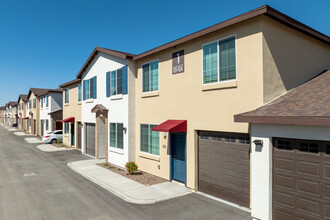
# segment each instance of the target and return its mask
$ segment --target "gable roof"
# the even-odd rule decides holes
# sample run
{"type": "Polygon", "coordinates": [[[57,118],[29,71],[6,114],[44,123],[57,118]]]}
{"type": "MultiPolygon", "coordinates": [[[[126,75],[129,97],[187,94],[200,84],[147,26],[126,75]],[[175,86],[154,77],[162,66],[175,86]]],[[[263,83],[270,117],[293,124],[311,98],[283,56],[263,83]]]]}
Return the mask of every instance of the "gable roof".
{"type": "Polygon", "coordinates": [[[30,88],[27,98],[28,100],[30,97],[31,93],[32,93],[37,97],[38,97],[43,94],[47,93],[49,89],[35,88],[30,88]]]}
{"type": "Polygon", "coordinates": [[[78,82],[81,82],[81,79],[75,79],[68,82],[64,83],[60,85],[58,86],[62,88],[63,88],[78,82]]]}
{"type": "Polygon", "coordinates": [[[39,96],[41,96],[51,93],[62,93],[63,91],[63,89],[62,88],[58,88],[56,89],[47,89],[47,91],[40,93],[39,96]]]}
{"type": "Polygon", "coordinates": [[[20,94],[17,102],[19,102],[20,98],[22,101],[27,101],[27,99],[28,95],[24,94],[20,94]]]}
{"type": "Polygon", "coordinates": [[[91,54],[83,66],[80,70],[76,77],[77,78],[81,78],[81,77],[83,73],[88,67],[89,65],[92,61],[98,52],[100,52],[113,56],[117,57],[122,59],[133,60],[133,57],[137,55],[129,53],[113,50],[100,47],[96,47],[91,54]]]}
{"type": "Polygon", "coordinates": [[[310,27],[278,11],[268,5],[265,5],[258,8],[240,15],[217,24],[196,32],[168,43],[155,48],[140,54],[136,56],[134,56],[134,60],[136,60],[161,51],[173,47],[191,40],[196,39],[203,36],[230,26],[247,20],[258,16],[263,15],[267,16],[281,23],[308,35],[328,44],[330,43],[330,38],[326,35],[313,29],[310,27]]]}
{"type": "Polygon", "coordinates": [[[13,107],[18,105],[18,102],[11,101],[8,103],[10,107],[11,105],[13,107]]]}
{"type": "Polygon", "coordinates": [[[234,122],[240,122],[258,123],[267,124],[284,124],[307,125],[311,125],[330,126],[330,70],[327,70],[303,84],[295,88],[267,104],[255,110],[240,114],[234,116],[234,122]]]}

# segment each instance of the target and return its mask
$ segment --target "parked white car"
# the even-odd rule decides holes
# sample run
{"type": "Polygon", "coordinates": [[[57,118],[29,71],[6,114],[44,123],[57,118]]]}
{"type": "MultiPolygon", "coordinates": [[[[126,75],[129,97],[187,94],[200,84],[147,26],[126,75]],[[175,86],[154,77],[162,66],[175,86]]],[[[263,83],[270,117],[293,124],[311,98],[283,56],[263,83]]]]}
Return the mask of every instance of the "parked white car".
{"type": "Polygon", "coordinates": [[[57,143],[57,141],[58,139],[61,143],[63,140],[63,131],[61,130],[54,130],[56,131],[46,133],[42,138],[42,141],[46,143],[57,143]]]}

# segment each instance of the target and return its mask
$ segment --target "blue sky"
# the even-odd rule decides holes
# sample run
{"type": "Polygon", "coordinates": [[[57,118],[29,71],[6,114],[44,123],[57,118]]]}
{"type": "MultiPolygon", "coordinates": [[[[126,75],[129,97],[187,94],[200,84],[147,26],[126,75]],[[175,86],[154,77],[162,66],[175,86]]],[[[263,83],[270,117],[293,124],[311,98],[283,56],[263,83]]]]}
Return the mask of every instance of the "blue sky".
{"type": "Polygon", "coordinates": [[[56,88],[61,84],[74,79],[76,75],[92,51],[97,46],[138,54],[145,51],[251,10],[266,4],[329,36],[330,32],[330,0],[309,1],[305,0],[254,0],[218,1],[201,0],[197,1],[171,0],[164,1],[150,0],[116,0],[58,0],[54,1],[46,0],[0,0],[0,107],[9,101],[16,101],[19,94],[27,94],[30,87],[45,88],[56,88]]]}

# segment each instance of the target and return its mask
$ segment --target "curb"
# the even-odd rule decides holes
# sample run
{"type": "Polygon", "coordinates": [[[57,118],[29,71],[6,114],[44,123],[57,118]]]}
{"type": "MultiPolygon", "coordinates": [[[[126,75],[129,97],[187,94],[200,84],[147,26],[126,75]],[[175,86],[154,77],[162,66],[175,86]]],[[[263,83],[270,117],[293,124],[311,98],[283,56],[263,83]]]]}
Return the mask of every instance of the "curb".
{"type": "Polygon", "coordinates": [[[129,203],[136,204],[141,204],[139,205],[146,204],[154,204],[158,202],[164,201],[175,198],[180,197],[191,193],[193,192],[187,192],[171,196],[167,196],[157,199],[137,199],[130,197],[116,189],[94,178],[82,171],[78,168],[73,165],[72,166],[72,162],[70,162],[66,165],[70,168],[76,172],[81,175],[100,186],[125,201],[129,203]]]}

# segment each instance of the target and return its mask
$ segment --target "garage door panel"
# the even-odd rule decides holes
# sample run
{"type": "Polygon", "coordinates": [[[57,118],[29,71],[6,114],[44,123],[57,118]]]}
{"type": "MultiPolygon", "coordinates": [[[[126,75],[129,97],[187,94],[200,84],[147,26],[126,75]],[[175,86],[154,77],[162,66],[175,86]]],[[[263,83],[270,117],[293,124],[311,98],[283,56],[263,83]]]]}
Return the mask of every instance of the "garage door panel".
{"type": "Polygon", "coordinates": [[[312,195],[317,194],[319,195],[321,191],[320,187],[320,182],[318,180],[312,181],[313,180],[298,179],[297,182],[297,190],[299,193],[312,194],[312,195]]]}
{"type": "Polygon", "coordinates": [[[229,135],[227,139],[222,136],[222,133],[212,132],[201,132],[199,138],[199,190],[217,197],[249,208],[250,196],[250,169],[249,146],[249,136],[244,133],[245,140],[247,144],[240,144],[237,138],[237,134],[229,135]],[[211,175],[209,179],[204,178],[207,167],[210,171],[211,175]]]}
{"type": "Polygon", "coordinates": [[[319,212],[320,214],[321,210],[320,206],[321,206],[320,202],[311,199],[311,198],[305,197],[307,198],[298,198],[297,201],[297,208],[298,212],[303,213],[310,215],[313,215],[317,217],[320,217],[319,212]]]}
{"type": "Polygon", "coordinates": [[[315,141],[311,140],[301,140],[274,138],[273,143],[274,148],[273,155],[273,214],[275,220],[290,219],[297,219],[320,220],[326,219],[330,220],[330,173],[329,152],[325,150],[325,144],[330,142],[315,141]],[[288,143],[293,143],[287,148],[279,145],[277,141],[281,139],[283,144],[286,139],[288,143]]]}
{"type": "Polygon", "coordinates": [[[286,192],[277,191],[275,192],[274,193],[274,199],[276,203],[276,204],[280,204],[280,206],[287,206],[287,208],[294,208],[294,203],[295,201],[293,193],[290,194],[286,192]]]}
{"type": "Polygon", "coordinates": [[[274,180],[275,178],[275,183],[277,187],[286,188],[288,190],[295,190],[295,179],[291,176],[285,176],[280,174],[276,174],[274,180]]]}
{"type": "Polygon", "coordinates": [[[320,164],[314,162],[302,161],[298,161],[297,164],[297,170],[298,174],[307,174],[317,177],[321,176],[320,175],[320,164]]]}

